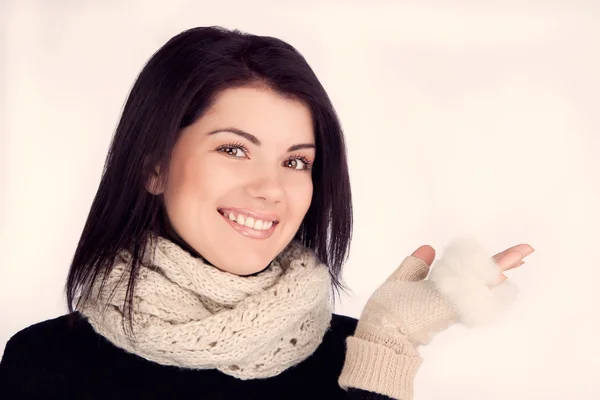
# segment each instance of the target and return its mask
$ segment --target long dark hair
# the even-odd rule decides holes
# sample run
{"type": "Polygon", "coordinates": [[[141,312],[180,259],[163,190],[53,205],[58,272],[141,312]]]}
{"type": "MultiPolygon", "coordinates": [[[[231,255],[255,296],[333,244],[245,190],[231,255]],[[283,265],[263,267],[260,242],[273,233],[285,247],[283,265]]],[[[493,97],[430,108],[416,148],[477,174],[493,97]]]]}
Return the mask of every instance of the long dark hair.
{"type": "MultiPolygon", "coordinates": [[[[342,267],[347,258],[352,232],[352,203],[345,145],[341,126],[328,96],[314,73],[301,54],[289,44],[272,37],[252,35],[219,27],[201,27],[185,31],[172,38],[152,56],[139,75],[128,97],[107,156],[101,181],[84,227],[71,264],[65,288],[70,313],[91,295],[93,282],[108,276],[118,252],[127,248],[133,255],[132,272],[129,277],[125,306],[130,322],[137,267],[146,247],[146,233],[174,237],[163,210],[162,197],[149,194],[146,184],[158,165],[162,177],[166,178],[172,150],[182,129],[194,123],[210,106],[219,92],[227,88],[252,85],[265,86],[281,94],[304,102],[312,112],[316,145],[316,157],[312,175],[314,188],[311,205],[295,237],[314,252],[329,268],[335,293],[345,288],[340,276],[342,267]]],[[[175,240],[189,249],[180,237],[175,240]]]]}

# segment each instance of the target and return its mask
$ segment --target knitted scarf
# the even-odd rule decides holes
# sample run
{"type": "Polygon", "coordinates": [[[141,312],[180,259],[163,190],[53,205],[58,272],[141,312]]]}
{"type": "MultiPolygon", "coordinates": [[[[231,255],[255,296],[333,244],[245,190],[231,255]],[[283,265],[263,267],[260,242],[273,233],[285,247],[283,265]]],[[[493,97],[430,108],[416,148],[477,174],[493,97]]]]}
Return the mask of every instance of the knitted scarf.
{"type": "Polygon", "coordinates": [[[240,276],[219,270],[194,257],[169,240],[159,237],[148,249],[142,260],[137,278],[132,312],[133,335],[123,329],[124,303],[132,256],[128,251],[121,252],[104,285],[96,281],[91,297],[78,309],[88,320],[96,332],[120,348],[157,363],[195,369],[217,369],[226,374],[242,379],[266,378],[276,375],[310,356],[320,344],[331,320],[330,289],[331,279],[327,268],[316,257],[312,251],[293,240],[265,270],[254,276],[240,276]]]}

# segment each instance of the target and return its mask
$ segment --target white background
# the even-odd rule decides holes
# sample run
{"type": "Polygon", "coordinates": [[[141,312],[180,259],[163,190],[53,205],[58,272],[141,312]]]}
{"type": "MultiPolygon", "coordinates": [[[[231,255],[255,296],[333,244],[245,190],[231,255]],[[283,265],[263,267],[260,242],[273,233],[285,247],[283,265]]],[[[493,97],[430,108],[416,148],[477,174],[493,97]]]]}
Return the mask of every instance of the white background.
{"type": "Polygon", "coordinates": [[[344,277],[354,293],[339,306],[338,312],[358,317],[368,297],[405,257],[422,244],[432,244],[440,257],[450,238],[463,233],[475,234],[494,253],[517,243],[530,243],[536,250],[524,266],[509,275],[522,291],[515,309],[491,328],[475,330],[454,326],[421,351],[425,359],[416,381],[416,399],[600,399],[600,298],[598,294],[600,227],[600,78],[599,1],[492,2],[274,1],[21,1],[2,2],[0,25],[4,35],[1,60],[0,193],[0,352],[11,335],[28,325],[66,313],[62,290],[71,258],[98,184],[106,152],[128,90],[147,59],[172,36],[192,26],[219,25],[283,39],[301,50],[332,98],[347,135],[355,211],[355,234],[344,277]]]}

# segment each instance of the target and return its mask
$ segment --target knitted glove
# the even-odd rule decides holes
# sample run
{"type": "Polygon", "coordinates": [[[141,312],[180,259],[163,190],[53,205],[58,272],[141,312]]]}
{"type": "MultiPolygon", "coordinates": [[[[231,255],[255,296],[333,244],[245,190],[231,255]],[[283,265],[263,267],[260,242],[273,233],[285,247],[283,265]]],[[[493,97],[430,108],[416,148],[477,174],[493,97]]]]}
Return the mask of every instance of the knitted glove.
{"type": "Polygon", "coordinates": [[[397,399],[412,400],[414,379],[421,360],[416,346],[427,344],[438,333],[458,321],[470,326],[487,324],[504,311],[515,299],[516,289],[508,280],[493,287],[501,274],[500,268],[475,239],[467,237],[454,240],[447,248],[442,259],[433,263],[429,280],[425,280],[430,269],[426,262],[409,255],[394,273],[376,290],[363,309],[354,336],[347,338],[346,362],[339,378],[339,385],[345,389],[352,387],[382,394],[397,399]]]}

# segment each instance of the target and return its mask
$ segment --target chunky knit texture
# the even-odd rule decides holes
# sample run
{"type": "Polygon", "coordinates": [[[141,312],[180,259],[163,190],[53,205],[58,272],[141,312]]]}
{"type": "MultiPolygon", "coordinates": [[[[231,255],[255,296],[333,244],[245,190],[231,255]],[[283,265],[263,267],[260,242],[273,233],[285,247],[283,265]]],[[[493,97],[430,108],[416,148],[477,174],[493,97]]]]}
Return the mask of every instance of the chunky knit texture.
{"type": "Polygon", "coordinates": [[[133,306],[133,335],[125,331],[123,321],[126,286],[130,271],[131,254],[123,251],[103,287],[98,280],[91,297],[79,310],[88,319],[94,330],[118,347],[159,364],[198,369],[217,369],[226,374],[242,379],[266,378],[274,376],[309,357],[320,344],[331,320],[331,279],[327,267],[318,261],[314,253],[294,241],[263,271],[257,275],[244,277],[221,271],[192,256],[171,241],[159,237],[155,245],[150,244],[139,271],[133,306]]]}

